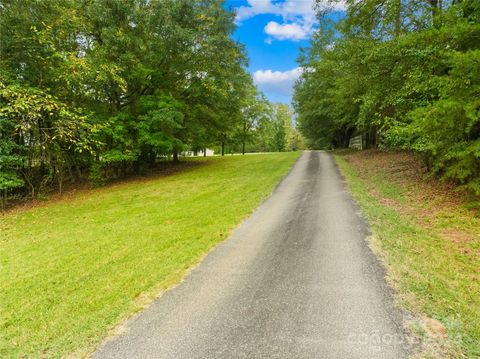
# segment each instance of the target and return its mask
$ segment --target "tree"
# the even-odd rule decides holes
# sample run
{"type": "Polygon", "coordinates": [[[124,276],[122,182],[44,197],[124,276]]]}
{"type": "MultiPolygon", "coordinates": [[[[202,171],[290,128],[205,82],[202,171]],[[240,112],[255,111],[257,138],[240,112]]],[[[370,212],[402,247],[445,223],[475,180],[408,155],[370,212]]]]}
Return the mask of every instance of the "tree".
{"type": "Polygon", "coordinates": [[[252,137],[256,129],[261,121],[268,120],[271,114],[271,106],[269,102],[263,94],[258,92],[257,88],[252,84],[250,84],[243,99],[242,103],[241,114],[242,120],[241,125],[242,125],[239,136],[240,136],[242,145],[241,153],[245,154],[247,142],[252,140],[252,137]]]}
{"type": "Polygon", "coordinates": [[[95,127],[90,125],[77,109],[70,109],[56,98],[37,89],[15,85],[7,86],[0,84],[0,118],[2,122],[2,128],[7,128],[4,150],[9,149],[11,158],[18,158],[14,162],[18,164],[19,154],[15,155],[13,149],[19,149],[24,158],[23,165],[19,170],[23,180],[29,185],[32,198],[45,182],[56,180],[61,193],[66,173],[70,168],[68,157],[75,152],[92,152],[94,143],[90,139],[89,133],[95,131],[95,127]]]}
{"type": "Polygon", "coordinates": [[[19,155],[14,152],[17,146],[14,142],[10,140],[9,132],[11,131],[11,124],[1,118],[0,123],[0,208],[4,209],[7,202],[7,196],[9,191],[24,185],[24,181],[17,175],[17,171],[22,164],[24,159],[19,155]]]}
{"type": "Polygon", "coordinates": [[[370,146],[413,151],[420,155],[429,169],[440,176],[456,181],[480,195],[480,157],[477,150],[480,133],[480,116],[478,98],[478,89],[480,78],[478,53],[480,46],[476,40],[480,31],[480,6],[477,1],[397,0],[371,0],[361,1],[347,0],[346,17],[335,26],[320,13],[320,26],[308,50],[301,56],[300,61],[305,70],[295,89],[294,102],[298,118],[299,128],[312,147],[347,147],[350,136],[364,134],[370,146]]]}
{"type": "Polygon", "coordinates": [[[84,0],[0,1],[0,80],[2,84],[2,115],[14,129],[1,133],[12,145],[2,147],[2,156],[9,156],[8,165],[3,165],[2,172],[23,179],[32,196],[56,183],[61,192],[64,181],[85,178],[87,173],[99,183],[111,177],[119,177],[148,169],[168,157],[178,160],[179,153],[187,148],[205,148],[222,141],[223,145],[235,143],[238,129],[243,123],[241,111],[245,95],[252,88],[252,81],[246,69],[247,62],[244,48],[232,38],[235,14],[225,9],[221,0],[136,0],[116,1],[108,0],[88,1],[84,0]],[[23,158],[21,165],[14,159],[23,158]]]}
{"type": "Polygon", "coordinates": [[[274,151],[281,152],[285,151],[287,143],[287,135],[285,127],[289,117],[288,110],[288,105],[282,104],[276,104],[274,108],[274,119],[272,123],[273,125],[273,133],[272,146],[274,151]]]}
{"type": "Polygon", "coordinates": [[[294,115],[293,111],[289,105],[285,104],[277,104],[277,116],[281,122],[283,120],[283,126],[285,134],[285,150],[290,151],[295,151],[300,150],[305,148],[304,146],[303,139],[293,122],[294,120],[294,115]]]}

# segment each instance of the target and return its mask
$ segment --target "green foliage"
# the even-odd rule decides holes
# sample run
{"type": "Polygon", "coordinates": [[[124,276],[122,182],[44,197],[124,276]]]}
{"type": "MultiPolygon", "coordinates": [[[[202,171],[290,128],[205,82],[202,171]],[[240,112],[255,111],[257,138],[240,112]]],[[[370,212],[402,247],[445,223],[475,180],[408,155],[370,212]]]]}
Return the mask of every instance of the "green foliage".
{"type": "MultiPolygon", "coordinates": [[[[244,123],[258,117],[248,110],[251,99],[259,96],[246,69],[246,58],[243,47],[230,37],[234,27],[234,12],[227,11],[220,0],[193,1],[183,0],[75,1],[71,0],[19,1],[0,1],[0,81],[0,115],[3,122],[8,121],[10,128],[1,134],[3,140],[13,144],[9,149],[11,155],[23,157],[22,165],[9,165],[8,175],[24,179],[26,190],[33,196],[57,183],[60,191],[64,182],[83,179],[87,173],[106,180],[141,171],[156,164],[161,159],[176,155],[186,148],[201,149],[221,143],[235,145],[239,142],[239,133],[244,123]]],[[[248,128],[242,135],[244,142],[250,137],[248,128]]],[[[2,173],[8,172],[4,164],[2,173]]],[[[9,181],[9,189],[15,183],[9,181]]]]}
{"type": "Polygon", "coordinates": [[[272,123],[273,136],[272,141],[272,147],[276,150],[274,151],[280,152],[285,151],[286,147],[286,139],[285,122],[285,118],[279,112],[280,107],[277,107],[276,111],[277,113],[275,119],[272,123]]]}
{"type": "Polygon", "coordinates": [[[288,105],[279,103],[273,105],[267,102],[263,107],[262,115],[258,117],[254,124],[251,140],[248,149],[251,152],[280,152],[298,150],[294,146],[288,147],[292,138],[288,138],[297,130],[292,125],[293,114],[288,105]]]}
{"type": "Polygon", "coordinates": [[[300,128],[311,147],[346,147],[351,136],[365,133],[368,146],[415,151],[422,157],[430,170],[446,179],[455,181],[479,194],[480,162],[478,143],[480,136],[480,62],[478,37],[480,33],[480,8],[475,1],[413,1],[391,2],[370,0],[362,2],[347,1],[347,16],[336,25],[324,18],[309,50],[299,59],[306,70],[297,86],[294,98],[300,128]]]}
{"type": "MultiPolygon", "coordinates": [[[[6,192],[15,188],[23,186],[24,182],[17,174],[18,167],[22,165],[24,158],[15,152],[17,145],[9,139],[9,134],[12,130],[12,123],[1,117],[0,118],[0,190],[2,192],[2,198],[5,198],[5,194],[6,192]]],[[[5,204],[2,199],[2,204],[5,204]]]]}
{"type": "MultiPolygon", "coordinates": [[[[46,181],[57,180],[61,193],[65,173],[69,167],[69,156],[75,153],[92,152],[94,147],[89,135],[96,130],[77,109],[68,106],[61,102],[55,97],[39,89],[18,85],[6,85],[0,84],[0,120],[9,131],[2,131],[6,142],[2,146],[2,153],[8,151],[11,157],[10,162],[15,159],[16,173],[12,172],[13,168],[11,163],[9,178],[20,176],[30,187],[31,195],[34,196],[46,181]],[[36,181],[39,172],[41,173],[40,181],[36,181]],[[23,159],[21,168],[19,158],[23,159]]],[[[21,182],[17,181],[9,182],[17,188],[21,182]]]]}
{"type": "Polygon", "coordinates": [[[93,186],[97,187],[101,187],[105,185],[106,181],[102,164],[99,162],[93,162],[90,168],[88,179],[93,186]]]}
{"type": "Polygon", "coordinates": [[[230,144],[227,148],[227,152],[272,152],[295,151],[303,148],[303,139],[296,127],[292,124],[294,115],[289,105],[280,103],[273,104],[251,84],[249,84],[240,103],[241,108],[240,115],[241,120],[235,130],[230,135],[230,144]]]}
{"type": "Polygon", "coordinates": [[[283,104],[278,104],[276,112],[277,113],[277,117],[282,124],[282,128],[280,133],[283,132],[284,134],[284,149],[287,151],[296,151],[305,149],[303,138],[299,132],[296,126],[293,124],[294,114],[292,110],[289,105],[283,104]]]}
{"type": "Polygon", "coordinates": [[[183,148],[184,144],[177,134],[184,129],[184,119],[183,106],[181,103],[170,97],[163,96],[159,98],[152,96],[144,96],[141,100],[142,113],[146,114],[139,116],[139,120],[137,127],[139,138],[139,144],[142,149],[143,156],[148,156],[153,159],[160,155],[171,153],[175,150],[179,150],[183,148]]]}

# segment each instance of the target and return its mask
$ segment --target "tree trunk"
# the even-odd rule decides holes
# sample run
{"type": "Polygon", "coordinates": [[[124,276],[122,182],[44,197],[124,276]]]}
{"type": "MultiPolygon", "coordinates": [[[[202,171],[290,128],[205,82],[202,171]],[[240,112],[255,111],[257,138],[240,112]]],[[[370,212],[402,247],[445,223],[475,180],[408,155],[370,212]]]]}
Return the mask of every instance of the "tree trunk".
{"type": "Polygon", "coordinates": [[[371,130],[371,144],[373,147],[374,148],[378,148],[378,137],[377,130],[376,126],[372,126],[374,127],[371,130]]]}
{"type": "Polygon", "coordinates": [[[437,27],[437,16],[439,8],[439,0],[428,0],[431,7],[432,23],[434,27],[437,27]]]}
{"type": "Polygon", "coordinates": [[[33,182],[32,181],[32,177],[34,176],[29,176],[29,175],[25,169],[25,167],[24,166],[23,174],[23,178],[30,188],[30,194],[32,199],[35,199],[35,186],[33,182]]]}
{"type": "MultiPolygon", "coordinates": [[[[82,172],[79,166],[77,165],[76,164],[75,169],[76,175],[79,182],[83,177],[82,172]]],[[[97,159],[95,159],[95,161],[100,161],[97,159]]]]}
{"type": "Polygon", "coordinates": [[[225,141],[222,141],[221,146],[221,155],[224,156],[225,154],[225,141]]]}
{"type": "Polygon", "coordinates": [[[0,210],[4,211],[3,210],[5,209],[7,201],[7,191],[8,190],[4,189],[0,197],[0,210]]]}
{"type": "Polygon", "coordinates": [[[204,157],[208,156],[207,155],[207,148],[204,148],[204,157]]]}
{"type": "Polygon", "coordinates": [[[62,195],[63,191],[63,187],[64,179],[62,174],[59,174],[58,179],[59,194],[62,195]]]}
{"type": "Polygon", "coordinates": [[[247,126],[246,121],[244,121],[243,125],[243,129],[242,146],[242,155],[246,154],[245,153],[245,144],[246,140],[247,126]]]}
{"type": "Polygon", "coordinates": [[[395,20],[395,37],[397,37],[400,35],[401,31],[401,11],[402,7],[401,6],[402,2],[401,1],[403,0],[397,0],[397,6],[395,20]]]}
{"type": "Polygon", "coordinates": [[[178,163],[179,162],[178,151],[179,150],[174,150],[173,153],[173,161],[174,163],[178,163]]]}

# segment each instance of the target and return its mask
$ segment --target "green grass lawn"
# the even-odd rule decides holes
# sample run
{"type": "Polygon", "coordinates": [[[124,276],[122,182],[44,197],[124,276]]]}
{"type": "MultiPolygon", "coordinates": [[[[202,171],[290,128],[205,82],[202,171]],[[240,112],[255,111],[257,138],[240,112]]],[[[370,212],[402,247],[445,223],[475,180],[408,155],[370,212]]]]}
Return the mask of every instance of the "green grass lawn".
{"type": "Polygon", "coordinates": [[[71,354],[82,357],[88,355],[108,332],[124,319],[141,309],[164,289],[180,281],[187,269],[198,263],[208,250],[228,236],[232,229],[251,213],[289,170],[299,153],[270,154],[199,159],[200,164],[173,175],[129,182],[91,191],[83,191],[65,199],[26,210],[17,210],[0,216],[0,306],[0,357],[59,357],[71,354]]]}
{"type": "Polygon", "coordinates": [[[421,357],[432,358],[446,357],[457,358],[480,358],[480,218],[477,212],[468,209],[465,201],[459,193],[435,180],[427,179],[410,168],[415,165],[410,156],[368,152],[335,156],[336,160],[347,180],[349,187],[362,209],[372,228],[373,235],[369,242],[385,262],[390,282],[396,289],[399,303],[417,315],[417,322],[412,323],[414,330],[425,340],[421,357]]]}

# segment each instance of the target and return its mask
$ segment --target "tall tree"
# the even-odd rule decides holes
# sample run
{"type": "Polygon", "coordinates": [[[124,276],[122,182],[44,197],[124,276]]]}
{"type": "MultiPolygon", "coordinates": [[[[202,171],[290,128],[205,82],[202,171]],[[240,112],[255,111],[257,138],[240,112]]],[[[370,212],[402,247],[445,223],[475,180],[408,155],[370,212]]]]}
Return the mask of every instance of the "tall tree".
{"type": "Polygon", "coordinates": [[[61,188],[65,178],[84,177],[89,168],[96,178],[104,176],[121,176],[154,166],[157,161],[168,156],[178,159],[179,154],[187,147],[204,148],[215,143],[233,141],[238,127],[242,122],[241,110],[243,98],[251,86],[251,79],[246,70],[247,63],[244,48],[230,37],[234,28],[234,13],[226,10],[221,0],[128,0],[124,1],[102,0],[51,0],[39,1],[17,0],[0,0],[0,79],[2,94],[2,121],[8,121],[13,131],[2,130],[2,137],[12,145],[2,147],[2,154],[24,159],[21,165],[9,162],[8,171],[27,183],[36,182],[33,193],[56,182],[61,188]],[[18,130],[23,123],[28,123],[28,129],[18,130]],[[21,140],[28,131],[29,141],[21,140]]]}
{"type": "Polygon", "coordinates": [[[455,1],[371,0],[361,1],[347,0],[346,17],[335,26],[324,16],[320,16],[321,23],[310,47],[300,59],[301,64],[306,70],[296,87],[294,97],[299,127],[312,147],[346,147],[350,137],[357,134],[366,135],[368,145],[416,151],[423,159],[428,168],[439,175],[457,182],[480,194],[480,164],[477,152],[480,130],[479,104],[477,98],[480,76],[477,65],[480,46],[477,40],[480,29],[480,5],[475,1],[455,1]]]}

